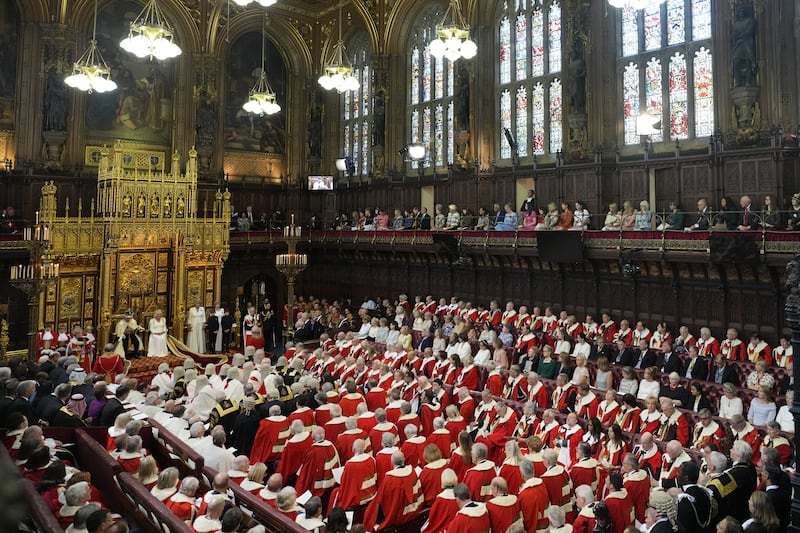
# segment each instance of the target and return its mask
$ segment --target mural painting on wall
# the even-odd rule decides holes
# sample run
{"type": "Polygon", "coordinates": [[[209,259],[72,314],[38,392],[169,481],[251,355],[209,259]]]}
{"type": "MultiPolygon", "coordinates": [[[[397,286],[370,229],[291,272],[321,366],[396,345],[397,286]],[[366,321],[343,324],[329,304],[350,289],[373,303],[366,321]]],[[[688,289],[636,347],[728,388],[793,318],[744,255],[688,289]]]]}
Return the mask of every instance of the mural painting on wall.
{"type": "Polygon", "coordinates": [[[14,129],[14,112],[15,90],[18,43],[18,34],[19,22],[14,2],[0,2],[0,129],[14,129]]]}
{"type": "Polygon", "coordinates": [[[253,115],[243,110],[242,106],[248,99],[249,91],[258,80],[261,68],[260,50],[262,46],[260,32],[250,32],[237,39],[230,48],[226,64],[225,112],[225,148],[229,150],[239,150],[281,154],[285,152],[286,132],[286,68],[281,54],[270,40],[266,38],[266,70],[267,80],[275,94],[282,111],[270,116],[253,115]]]}
{"type": "Polygon", "coordinates": [[[112,79],[119,85],[116,91],[102,94],[94,93],[88,96],[86,123],[88,136],[94,138],[124,139],[159,145],[168,145],[171,140],[171,129],[173,117],[173,99],[175,60],[162,61],[138,58],[120,48],[119,41],[128,35],[131,21],[135,19],[141,10],[141,6],[134,2],[125,1],[108,5],[98,14],[97,27],[97,44],[112,73],[112,79]]]}

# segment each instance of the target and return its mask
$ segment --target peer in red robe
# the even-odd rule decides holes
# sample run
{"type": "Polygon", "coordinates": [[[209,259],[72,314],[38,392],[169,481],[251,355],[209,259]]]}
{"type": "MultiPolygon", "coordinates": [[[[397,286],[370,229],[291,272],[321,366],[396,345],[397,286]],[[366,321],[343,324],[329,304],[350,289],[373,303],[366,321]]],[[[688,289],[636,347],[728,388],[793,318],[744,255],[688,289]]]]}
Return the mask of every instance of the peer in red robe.
{"type": "Polygon", "coordinates": [[[725,432],[719,424],[711,418],[711,413],[706,409],[702,409],[700,415],[700,421],[696,424],[693,432],[692,447],[697,450],[701,450],[709,444],[715,444],[720,450],[723,438],[725,437],[725,432]]]}
{"type": "Polygon", "coordinates": [[[541,478],[537,477],[531,477],[524,482],[520,489],[518,500],[522,511],[523,521],[526,533],[541,533],[548,530],[548,520],[545,515],[545,510],[550,504],[547,488],[541,478]]]}
{"type": "Polygon", "coordinates": [[[463,431],[467,429],[467,420],[462,416],[456,412],[455,416],[449,417],[445,423],[445,427],[450,435],[452,442],[457,443],[458,441],[458,435],[463,431]]]}
{"type": "Polygon", "coordinates": [[[315,428],[312,434],[314,442],[305,452],[295,488],[298,493],[302,494],[308,490],[315,496],[320,496],[335,484],[333,477],[332,470],[340,466],[338,454],[334,445],[324,438],[324,431],[320,428],[315,428]]]}
{"type": "Polygon", "coordinates": [[[437,496],[440,492],[442,488],[442,472],[448,468],[447,459],[439,458],[428,463],[423,467],[419,474],[419,478],[423,495],[423,507],[428,507],[433,504],[437,496]]]}
{"type": "Polygon", "coordinates": [[[294,411],[288,415],[288,422],[290,426],[296,420],[302,421],[305,429],[305,431],[310,431],[315,424],[315,414],[313,410],[306,406],[302,406],[298,405],[294,411]]]}
{"type": "Polygon", "coordinates": [[[304,431],[294,435],[287,440],[278,465],[278,471],[282,476],[285,482],[288,482],[290,478],[298,473],[303,462],[303,458],[306,451],[312,444],[312,440],[310,432],[304,431]]]}
{"type": "Polygon", "coordinates": [[[459,503],[463,506],[456,514],[447,529],[447,533],[489,533],[491,530],[490,517],[484,503],[470,501],[466,503],[459,503]]]}
{"type": "Polygon", "coordinates": [[[339,486],[331,493],[329,508],[340,506],[346,510],[359,505],[365,505],[374,498],[377,492],[377,475],[375,459],[368,453],[361,453],[352,457],[345,463],[339,486]]]}
{"type": "Polygon", "coordinates": [[[436,497],[429,513],[428,520],[421,530],[421,533],[445,533],[459,509],[458,503],[454,495],[452,488],[447,488],[440,492],[436,497]]]}
{"type": "Polygon", "coordinates": [[[260,423],[256,435],[254,439],[250,457],[252,463],[260,462],[267,463],[281,458],[282,453],[290,434],[290,423],[287,417],[280,415],[276,415],[263,419],[260,423]]]}
{"type": "Polygon", "coordinates": [[[595,503],[589,503],[580,509],[576,518],[572,525],[573,525],[573,533],[591,533],[594,531],[596,523],[596,518],[594,514],[594,509],[595,503]]]}
{"type": "Polygon", "coordinates": [[[412,467],[404,465],[402,454],[398,453],[393,458],[394,469],[388,472],[385,477],[379,484],[377,495],[369,504],[365,512],[363,525],[367,531],[382,530],[406,523],[416,517],[422,505],[423,496],[418,478],[412,467]]]}
{"type": "Polygon", "coordinates": [[[336,448],[342,463],[346,463],[354,454],[353,449],[353,445],[356,440],[366,440],[368,450],[370,449],[369,444],[368,433],[356,427],[352,429],[347,429],[337,436],[335,443],[336,448]]]}
{"type": "MultiPolygon", "coordinates": [[[[634,508],[628,496],[627,491],[623,488],[614,490],[605,496],[604,501],[608,507],[611,520],[611,533],[623,533],[627,527],[633,525],[634,521],[634,508]]],[[[615,472],[615,476],[620,475],[615,472]]]]}
{"type": "MultiPolygon", "coordinates": [[[[590,486],[596,495],[599,478],[599,463],[591,455],[579,451],[580,458],[567,469],[572,482],[573,487],[578,487],[582,485],[590,486]]],[[[590,446],[586,443],[586,447],[590,446]]]]}
{"type": "Polygon", "coordinates": [[[550,407],[550,395],[544,385],[540,382],[538,376],[534,375],[528,375],[528,387],[527,394],[529,401],[533,402],[539,409],[546,409],[550,407]]]}
{"type": "Polygon", "coordinates": [[[645,471],[638,468],[638,460],[632,454],[628,454],[624,460],[622,469],[623,473],[623,486],[627,493],[634,510],[634,516],[637,521],[644,524],[647,505],[651,488],[651,479],[645,471]]]}
{"type": "Polygon", "coordinates": [[[448,465],[449,468],[453,470],[456,474],[458,481],[461,482],[464,480],[467,470],[472,466],[471,457],[465,455],[461,447],[456,447],[451,455],[448,465]]]}
{"type": "Polygon", "coordinates": [[[547,469],[541,478],[547,489],[550,504],[561,507],[565,514],[567,521],[570,522],[574,517],[571,500],[572,488],[572,484],[569,475],[562,465],[556,464],[551,454],[545,453],[544,458],[547,469]]]}
{"type": "Polygon", "coordinates": [[[485,444],[489,452],[488,457],[497,464],[502,462],[505,458],[505,444],[512,435],[517,424],[518,419],[515,411],[504,404],[500,403],[497,412],[497,416],[491,424],[490,430],[487,434],[478,436],[476,442],[485,444]]]}
{"type": "Polygon", "coordinates": [[[385,415],[381,415],[380,417],[375,416],[378,420],[378,422],[369,432],[369,439],[373,453],[376,453],[382,449],[382,437],[384,433],[392,433],[395,437],[395,442],[399,441],[398,432],[398,428],[392,423],[385,420],[385,415]]]}
{"type": "Polygon", "coordinates": [[[443,458],[448,459],[450,458],[454,445],[454,441],[450,432],[448,429],[442,428],[433,431],[427,438],[426,444],[436,446],[440,451],[443,458]]]}
{"type": "Polygon", "coordinates": [[[654,443],[652,434],[648,433],[643,433],[640,437],[640,443],[634,447],[633,452],[639,462],[639,468],[645,471],[653,479],[659,479],[662,462],[662,453],[654,443]]]}
{"type": "Polygon", "coordinates": [[[507,485],[504,479],[498,476],[492,481],[492,492],[493,496],[486,504],[486,508],[489,515],[490,523],[492,531],[505,532],[516,521],[520,518],[521,509],[517,496],[508,493],[507,485]]]}
{"type": "MultiPolygon", "coordinates": [[[[365,398],[360,393],[354,392],[349,392],[340,399],[339,403],[342,412],[342,416],[347,417],[357,415],[357,407],[360,403],[365,402],[365,398]]],[[[355,389],[355,383],[352,383],[352,388],[355,389]]]]}
{"type": "Polygon", "coordinates": [[[365,397],[365,401],[370,411],[375,412],[379,408],[386,408],[386,398],[387,394],[385,390],[377,386],[370,388],[365,397]]]}

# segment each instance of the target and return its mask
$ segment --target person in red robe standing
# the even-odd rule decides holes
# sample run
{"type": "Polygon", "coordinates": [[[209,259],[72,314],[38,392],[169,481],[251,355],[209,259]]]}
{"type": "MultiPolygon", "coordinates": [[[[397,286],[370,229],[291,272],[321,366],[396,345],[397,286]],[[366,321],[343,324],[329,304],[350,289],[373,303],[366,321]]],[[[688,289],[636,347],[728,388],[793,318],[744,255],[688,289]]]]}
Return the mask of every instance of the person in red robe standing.
{"type": "Polygon", "coordinates": [[[540,380],[539,375],[535,372],[529,372],[527,378],[528,386],[527,393],[528,399],[536,405],[540,409],[546,409],[550,407],[550,395],[544,385],[540,380]]]}
{"type": "Polygon", "coordinates": [[[377,423],[369,432],[369,438],[372,450],[375,455],[383,447],[382,442],[384,432],[385,433],[392,433],[394,436],[394,442],[399,442],[398,429],[395,424],[388,421],[386,413],[384,409],[380,408],[375,411],[375,418],[377,423]]]}
{"type": "Polygon", "coordinates": [[[198,512],[196,492],[199,486],[199,480],[192,476],[184,477],[181,482],[179,490],[164,502],[170,511],[176,516],[188,524],[192,524],[198,512]]]}
{"type": "Polygon", "coordinates": [[[486,508],[489,515],[491,527],[492,531],[503,532],[507,531],[512,524],[520,518],[520,506],[517,496],[509,493],[507,484],[504,478],[498,476],[493,479],[491,483],[492,498],[486,504],[486,508]]]}
{"type": "Polygon", "coordinates": [[[659,479],[662,462],[662,453],[655,444],[653,435],[648,432],[640,434],[640,443],[635,446],[633,452],[639,462],[639,468],[643,470],[653,479],[659,479]]]}
{"type": "Polygon", "coordinates": [[[324,492],[335,485],[332,470],[340,466],[338,453],[333,443],[325,439],[325,430],[317,426],[312,432],[313,443],[305,452],[296,485],[296,491],[300,494],[310,491],[312,495],[321,497],[324,492]]]}
{"type": "Polygon", "coordinates": [[[458,409],[455,405],[448,405],[445,411],[447,418],[445,422],[445,428],[448,432],[453,443],[458,442],[458,435],[467,429],[468,422],[460,413],[458,409]]]}
{"type": "Polygon", "coordinates": [[[591,456],[591,446],[586,442],[582,442],[577,445],[576,456],[576,461],[567,468],[574,488],[583,485],[587,485],[591,487],[593,491],[597,491],[599,476],[599,464],[596,459],[591,456]]]}
{"type": "Polygon", "coordinates": [[[432,389],[428,389],[422,394],[423,402],[421,408],[421,413],[420,415],[422,428],[420,433],[425,436],[430,436],[434,430],[434,420],[441,417],[443,409],[432,389]]]}
{"type": "Polygon", "coordinates": [[[651,479],[647,473],[643,470],[639,469],[639,462],[634,454],[630,453],[624,457],[622,468],[623,476],[623,486],[634,509],[634,519],[641,523],[644,523],[647,504],[649,499],[649,495],[651,488],[651,479]]]}
{"type": "Polygon", "coordinates": [[[447,460],[442,457],[438,447],[429,443],[425,448],[423,454],[424,466],[419,472],[419,478],[424,499],[423,503],[423,507],[429,507],[432,505],[442,488],[441,480],[442,474],[447,468],[447,460]]]}
{"type": "Polygon", "coordinates": [[[290,427],[288,418],[282,415],[280,406],[274,404],[269,411],[270,416],[261,421],[254,439],[250,457],[253,463],[259,462],[268,463],[280,459],[290,434],[290,427]]]}
{"type": "MultiPolygon", "coordinates": [[[[341,463],[346,463],[353,455],[353,445],[356,440],[362,439],[366,439],[369,445],[368,435],[365,431],[357,427],[357,419],[353,416],[349,416],[345,422],[345,430],[336,436],[335,445],[339,454],[341,463]]],[[[371,448],[367,446],[367,452],[371,448]]]]}
{"type": "Polygon", "coordinates": [[[595,530],[596,518],[594,513],[595,499],[595,490],[587,485],[580,485],[575,488],[575,495],[576,507],[578,510],[578,514],[573,524],[573,533],[591,533],[595,530]]]}
{"type": "Polygon", "coordinates": [[[448,465],[456,474],[459,481],[463,480],[467,470],[473,465],[472,460],[472,447],[474,443],[470,434],[466,431],[462,431],[458,437],[458,441],[459,445],[456,447],[451,455],[448,465]]]}
{"type": "Polygon", "coordinates": [[[457,484],[457,480],[455,472],[450,469],[443,469],[441,476],[441,492],[438,493],[432,505],[429,513],[428,520],[422,527],[421,533],[444,533],[452,521],[455,515],[460,509],[454,493],[454,488],[457,484]]]}
{"type": "Polygon", "coordinates": [[[104,351],[100,356],[96,358],[93,367],[94,372],[104,377],[106,383],[114,383],[117,375],[124,372],[124,361],[122,357],[114,351],[115,345],[110,343],[104,346],[104,351]]]}
{"type": "Polygon", "coordinates": [[[445,421],[441,418],[437,418],[433,420],[433,431],[427,437],[426,444],[436,446],[439,450],[443,458],[448,459],[450,458],[454,444],[454,440],[449,432],[445,427],[445,421]]]}
{"type": "Polygon", "coordinates": [[[423,499],[420,482],[412,467],[405,465],[405,458],[401,452],[397,451],[392,454],[393,470],[389,471],[379,485],[377,495],[369,504],[365,512],[363,525],[367,531],[383,530],[395,526],[405,524],[416,517],[422,505],[423,499]]]}
{"type": "Polygon", "coordinates": [[[522,477],[520,471],[520,465],[525,458],[522,454],[519,446],[517,442],[513,440],[508,440],[505,446],[505,459],[498,469],[498,475],[506,481],[507,485],[507,490],[509,494],[517,495],[522,484],[522,477]]]}
{"type": "Polygon", "coordinates": [[[387,403],[386,401],[387,393],[384,389],[379,386],[377,380],[371,379],[368,384],[369,389],[365,396],[365,401],[370,411],[375,412],[380,408],[385,408],[387,403]]]}
{"type": "Polygon", "coordinates": [[[417,427],[411,424],[404,427],[405,435],[405,440],[401,446],[400,450],[404,455],[406,459],[406,464],[414,468],[423,466],[423,455],[426,444],[425,437],[417,434],[417,427]]]}
{"type": "Polygon", "coordinates": [[[564,512],[570,522],[574,519],[572,508],[571,496],[572,492],[572,484],[568,474],[562,465],[558,465],[558,452],[552,448],[542,451],[542,455],[546,470],[541,478],[547,489],[550,504],[560,507],[564,512]]]}
{"type": "Polygon", "coordinates": [[[575,413],[569,413],[566,418],[566,422],[559,431],[556,443],[559,447],[559,463],[563,466],[567,468],[576,461],[577,445],[582,442],[582,438],[584,433],[583,429],[578,422],[578,415],[575,413]]]}
{"type": "Polygon", "coordinates": [[[450,524],[447,528],[447,533],[489,533],[491,529],[490,517],[485,504],[473,501],[471,497],[469,488],[464,484],[458,484],[453,491],[460,508],[450,524]]]}
{"type": "Polygon", "coordinates": [[[528,460],[524,460],[520,465],[520,472],[522,476],[523,482],[518,495],[518,499],[522,512],[523,522],[526,533],[542,533],[548,530],[548,521],[544,514],[546,509],[550,503],[547,489],[541,478],[535,475],[533,463],[528,460]]]}
{"type": "Polygon", "coordinates": [[[326,440],[332,442],[336,442],[338,436],[346,430],[346,423],[347,419],[342,415],[342,410],[340,406],[336,404],[330,406],[331,419],[323,424],[317,424],[323,426],[326,440]]]}
{"type": "Polygon", "coordinates": [[[352,451],[352,456],[345,464],[340,480],[340,485],[331,493],[329,508],[339,506],[346,510],[359,505],[365,505],[373,499],[377,492],[377,478],[376,463],[371,454],[365,452],[367,441],[363,439],[359,439],[353,442],[352,451]]]}
{"type": "Polygon", "coordinates": [[[495,463],[488,459],[488,450],[485,444],[477,443],[472,446],[471,454],[473,466],[467,470],[464,476],[464,481],[473,497],[477,501],[484,502],[491,498],[491,482],[496,474],[496,467],[495,463]]]}
{"type": "Polygon", "coordinates": [[[292,435],[286,442],[278,467],[278,471],[284,480],[288,482],[296,477],[303,462],[303,458],[306,450],[311,446],[312,442],[311,433],[304,429],[303,422],[299,420],[295,420],[290,427],[292,435]]]}
{"type": "Polygon", "coordinates": [[[622,475],[618,472],[613,472],[609,475],[608,482],[610,492],[605,496],[604,501],[608,507],[611,520],[611,528],[610,533],[623,533],[627,527],[633,525],[634,521],[634,507],[624,486],[622,475]]]}

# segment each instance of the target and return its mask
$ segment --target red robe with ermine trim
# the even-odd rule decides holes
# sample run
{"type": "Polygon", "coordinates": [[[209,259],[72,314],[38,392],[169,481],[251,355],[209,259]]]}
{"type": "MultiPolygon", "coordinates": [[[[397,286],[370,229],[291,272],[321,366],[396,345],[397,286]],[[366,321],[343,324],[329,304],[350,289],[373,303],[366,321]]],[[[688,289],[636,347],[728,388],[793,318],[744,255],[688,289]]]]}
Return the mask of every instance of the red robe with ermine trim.
{"type": "Polygon", "coordinates": [[[338,506],[347,509],[368,503],[375,497],[377,490],[376,460],[367,452],[353,457],[346,462],[340,481],[340,486],[333,490],[330,500],[329,509],[338,506]]]}
{"type": "Polygon", "coordinates": [[[456,514],[459,510],[458,502],[453,493],[453,489],[446,489],[439,493],[434,501],[430,511],[427,523],[423,527],[421,533],[444,533],[456,514]]]}
{"type": "Polygon", "coordinates": [[[548,520],[545,515],[545,511],[550,504],[547,488],[540,477],[535,477],[526,481],[520,489],[518,499],[522,512],[524,525],[526,533],[542,533],[548,529],[548,520]]]}
{"type": "Polygon", "coordinates": [[[379,484],[377,495],[369,504],[365,512],[363,525],[367,531],[380,530],[386,529],[392,526],[406,523],[416,517],[421,507],[423,499],[420,484],[414,469],[409,466],[402,466],[387,473],[385,477],[379,484]],[[383,520],[378,523],[379,515],[383,515],[383,520]]]}
{"type": "Polygon", "coordinates": [[[509,494],[507,495],[497,496],[493,498],[486,503],[486,508],[488,512],[492,531],[505,532],[520,516],[521,511],[517,496],[509,494]]]}

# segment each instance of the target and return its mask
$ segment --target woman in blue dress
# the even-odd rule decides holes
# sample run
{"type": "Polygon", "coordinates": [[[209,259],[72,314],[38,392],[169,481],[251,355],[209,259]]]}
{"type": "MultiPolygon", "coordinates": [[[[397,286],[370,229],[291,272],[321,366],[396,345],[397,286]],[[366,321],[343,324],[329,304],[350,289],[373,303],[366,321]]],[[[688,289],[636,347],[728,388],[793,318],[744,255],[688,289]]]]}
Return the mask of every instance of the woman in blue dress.
{"type": "Polygon", "coordinates": [[[518,219],[517,215],[513,210],[510,204],[506,203],[504,207],[505,212],[503,222],[495,226],[495,229],[501,231],[516,231],[518,226],[518,219]]]}

